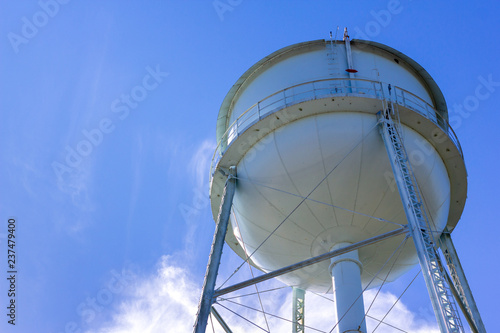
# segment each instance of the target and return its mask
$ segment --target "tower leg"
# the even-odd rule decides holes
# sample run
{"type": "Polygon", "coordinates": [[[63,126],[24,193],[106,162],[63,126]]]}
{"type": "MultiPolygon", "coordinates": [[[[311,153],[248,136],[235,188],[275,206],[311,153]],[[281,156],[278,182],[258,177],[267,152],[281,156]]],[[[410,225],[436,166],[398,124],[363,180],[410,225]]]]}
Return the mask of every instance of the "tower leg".
{"type": "Polygon", "coordinates": [[[304,332],[305,298],[305,290],[299,288],[293,287],[293,319],[293,328],[292,333],[302,333],[304,332]]]}
{"type": "Polygon", "coordinates": [[[205,332],[209,316],[213,302],[214,290],[223,247],[228,225],[236,183],[236,167],[231,167],[229,173],[222,198],[215,232],[206,272],[196,320],[193,333],[203,333],[205,332]]]}
{"type": "Polygon", "coordinates": [[[405,212],[409,228],[416,250],[424,279],[436,317],[441,332],[464,332],[462,324],[444,275],[441,269],[438,255],[436,251],[433,235],[423,204],[421,195],[403,143],[392,119],[384,106],[384,113],[378,112],[380,132],[385,145],[405,212]]]}
{"type": "MultiPolygon", "coordinates": [[[[338,323],[340,333],[347,332],[367,332],[364,317],[365,316],[362,292],[363,293],[361,281],[361,270],[362,266],[358,256],[358,251],[354,250],[345,254],[332,258],[330,267],[332,278],[338,323]]],[[[350,243],[338,243],[331,249],[334,250],[350,245],[350,243]]]]}
{"type": "Polygon", "coordinates": [[[212,306],[211,309],[211,313],[215,318],[223,329],[225,333],[233,333],[232,331],[223,319],[215,308],[215,307],[212,306]]]}
{"type": "Polygon", "coordinates": [[[485,333],[486,330],[477,307],[460,261],[449,232],[443,232],[440,237],[442,251],[445,255],[448,267],[449,267],[454,284],[461,299],[460,301],[464,304],[475,326],[475,330],[480,333],[485,333]]]}

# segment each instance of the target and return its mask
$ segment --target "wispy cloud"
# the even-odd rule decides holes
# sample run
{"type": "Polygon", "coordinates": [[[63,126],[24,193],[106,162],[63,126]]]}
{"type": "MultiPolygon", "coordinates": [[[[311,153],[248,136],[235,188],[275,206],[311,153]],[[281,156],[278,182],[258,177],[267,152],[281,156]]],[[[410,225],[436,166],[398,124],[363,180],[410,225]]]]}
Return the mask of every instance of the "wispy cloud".
{"type": "Polygon", "coordinates": [[[132,151],[132,160],[131,171],[133,175],[131,183],[132,188],[131,189],[129,202],[128,207],[128,214],[126,222],[127,238],[127,247],[129,247],[131,242],[133,242],[133,235],[132,230],[135,219],[135,215],[137,203],[140,195],[142,184],[143,173],[144,143],[144,131],[136,132],[133,142],[132,151]]]}
{"type": "MultiPolygon", "coordinates": [[[[183,255],[177,256],[163,256],[159,261],[157,270],[154,274],[136,279],[106,321],[96,324],[84,333],[130,333],[134,332],[157,333],[168,331],[182,333],[192,332],[192,327],[195,318],[201,287],[195,283],[195,279],[186,267],[183,255]]],[[[409,310],[400,300],[384,321],[389,325],[383,324],[375,331],[380,333],[399,332],[395,327],[408,332],[425,333],[439,332],[435,323],[409,310]]],[[[331,295],[320,296],[308,293],[306,297],[306,325],[323,330],[330,331],[335,320],[334,311],[334,303],[328,299],[331,295]]],[[[265,293],[262,299],[266,311],[283,318],[291,319],[291,291],[288,287],[277,293],[273,292],[265,293]]],[[[234,332],[256,332],[261,330],[218,305],[219,310],[234,332]]],[[[390,293],[382,292],[377,297],[377,301],[370,311],[370,316],[381,319],[398,298],[390,293]]],[[[266,327],[264,316],[260,313],[229,302],[221,302],[222,304],[244,316],[261,327],[266,327]]],[[[291,322],[268,316],[267,318],[272,332],[283,332],[290,331],[291,322]]],[[[258,300],[254,298],[244,302],[235,298],[235,302],[259,309],[258,300]]],[[[375,291],[367,291],[365,295],[365,302],[369,303],[375,295],[375,291]]],[[[367,325],[370,333],[378,323],[368,318],[367,325]]],[[[223,332],[215,320],[214,323],[215,332],[223,332]]],[[[207,332],[212,332],[210,320],[207,332]]]]}
{"type": "Polygon", "coordinates": [[[195,183],[197,187],[208,187],[208,170],[209,170],[213,154],[215,150],[216,146],[215,141],[206,139],[197,148],[191,159],[189,166],[189,170],[193,178],[194,176],[195,183]]]}
{"type": "MultiPolygon", "coordinates": [[[[187,231],[184,240],[185,249],[193,249],[195,244],[193,244],[195,238],[194,236],[200,223],[199,218],[203,210],[208,209],[210,205],[209,194],[209,176],[208,172],[216,144],[213,140],[204,140],[197,147],[188,164],[188,174],[193,186],[191,193],[192,197],[190,202],[181,203],[178,208],[187,227],[187,231]]],[[[193,251],[187,251],[189,254],[193,251]]]]}

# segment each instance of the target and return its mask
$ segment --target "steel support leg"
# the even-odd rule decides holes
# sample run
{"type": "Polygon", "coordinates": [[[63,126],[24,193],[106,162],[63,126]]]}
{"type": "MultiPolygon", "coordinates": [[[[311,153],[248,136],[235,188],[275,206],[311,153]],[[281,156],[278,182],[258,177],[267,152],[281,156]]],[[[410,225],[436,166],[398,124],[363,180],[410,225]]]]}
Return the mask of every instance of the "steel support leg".
{"type": "Polygon", "coordinates": [[[480,333],[485,333],[486,330],[473,296],[460,261],[449,232],[445,231],[441,235],[440,239],[441,243],[441,248],[444,254],[450,271],[453,282],[460,298],[458,301],[463,303],[472,319],[475,326],[475,330],[480,333]]]}
{"type": "Polygon", "coordinates": [[[226,333],[232,333],[232,331],[223,319],[215,308],[215,307],[212,306],[211,308],[211,312],[212,314],[221,326],[226,333]]]}
{"type": "Polygon", "coordinates": [[[292,298],[293,296],[293,328],[292,333],[304,333],[304,323],[305,307],[304,309],[305,303],[305,290],[299,288],[293,287],[292,298]]]}
{"type": "Polygon", "coordinates": [[[388,110],[378,113],[380,130],[388,155],[405,212],[409,227],[410,233],[413,239],[424,279],[437,320],[441,332],[464,332],[463,328],[452,296],[441,268],[432,233],[417,183],[408,159],[407,153],[388,110]]]}
{"type": "Polygon", "coordinates": [[[207,325],[208,319],[214,299],[214,290],[224,243],[227,230],[236,183],[236,167],[230,167],[229,174],[225,186],[224,193],[222,197],[216,228],[213,239],[211,251],[206,272],[196,320],[193,333],[204,333],[207,325]]]}

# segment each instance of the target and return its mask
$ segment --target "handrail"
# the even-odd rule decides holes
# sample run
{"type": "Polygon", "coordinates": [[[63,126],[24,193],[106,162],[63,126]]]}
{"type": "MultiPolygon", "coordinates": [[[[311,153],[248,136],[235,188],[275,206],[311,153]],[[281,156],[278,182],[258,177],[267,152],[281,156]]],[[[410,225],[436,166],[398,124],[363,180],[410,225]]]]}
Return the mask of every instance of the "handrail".
{"type": "Polygon", "coordinates": [[[218,162],[227,149],[228,145],[255,122],[260,120],[265,116],[287,107],[306,101],[330,97],[347,96],[358,96],[369,97],[396,103],[417,112],[437,125],[448,135],[459,151],[463,159],[463,153],[458,138],[446,119],[436,111],[433,106],[418,96],[400,87],[391,85],[386,83],[365,79],[328,78],[297,84],[278,91],[262,99],[245,110],[227,129],[219,141],[214,153],[210,170],[211,178],[218,162]],[[294,92],[297,88],[301,91],[294,92]]]}
{"type": "Polygon", "coordinates": [[[452,141],[459,151],[459,153],[463,159],[463,152],[457,136],[453,129],[450,125],[447,119],[437,112],[435,108],[430,104],[418,96],[401,87],[395,86],[396,95],[396,99],[394,101],[403,106],[413,110],[424,116],[428,119],[432,121],[442,129],[448,136],[452,141]],[[425,107],[425,113],[421,113],[419,109],[414,107],[410,104],[404,99],[402,104],[397,98],[397,91],[401,91],[403,94],[407,94],[421,102],[425,107]],[[432,110],[434,112],[428,112],[432,110]]]}

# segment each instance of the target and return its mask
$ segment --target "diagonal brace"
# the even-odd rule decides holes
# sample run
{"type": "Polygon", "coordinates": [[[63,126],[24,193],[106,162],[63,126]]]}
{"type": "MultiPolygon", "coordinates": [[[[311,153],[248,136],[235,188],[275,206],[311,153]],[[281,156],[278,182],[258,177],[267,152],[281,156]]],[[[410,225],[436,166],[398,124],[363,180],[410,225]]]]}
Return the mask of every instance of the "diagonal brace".
{"type": "Polygon", "coordinates": [[[405,225],[404,227],[358,242],[340,249],[328,252],[323,254],[297,263],[262,275],[236,284],[222,289],[216,290],[214,293],[214,298],[239,290],[251,285],[265,281],[290,272],[309,266],[334,257],[360,248],[366,246],[371,245],[389,238],[408,233],[408,229],[405,225]]]}

